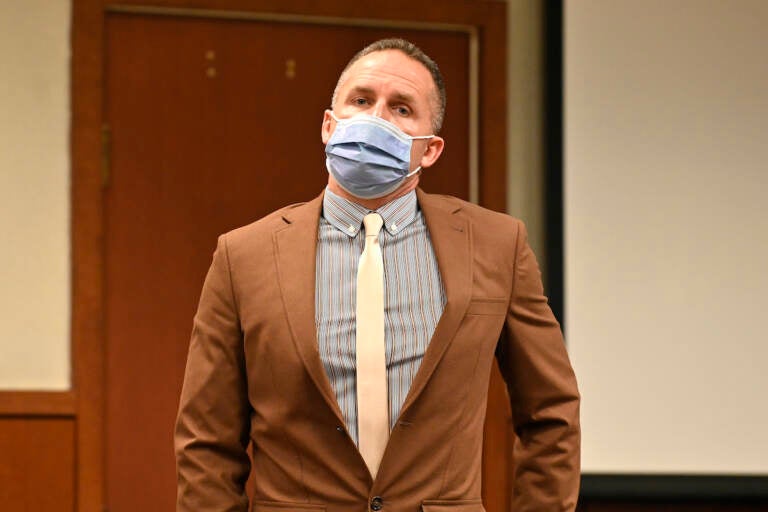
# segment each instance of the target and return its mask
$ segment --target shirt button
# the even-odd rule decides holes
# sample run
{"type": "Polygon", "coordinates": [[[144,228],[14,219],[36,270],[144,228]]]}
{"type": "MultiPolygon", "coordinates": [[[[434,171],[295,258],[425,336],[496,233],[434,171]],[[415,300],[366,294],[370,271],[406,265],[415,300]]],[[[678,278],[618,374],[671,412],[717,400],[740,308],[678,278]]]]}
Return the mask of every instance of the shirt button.
{"type": "Polygon", "coordinates": [[[391,226],[391,228],[393,231],[397,231],[398,227],[397,224],[393,223],[391,226]]]}
{"type": "Polygon", "coordinates": [[[371,499],[370,505],[370,509],[375,512],[382,510],[383,506],[383,500],[380,496],[376,496],[371,499]]]}
{"type": "Polygon", "coordinates": [[[350,233],[354,233],[355,229],[356,228],[352,225],[349,225],[348,230],[350,233]]]}

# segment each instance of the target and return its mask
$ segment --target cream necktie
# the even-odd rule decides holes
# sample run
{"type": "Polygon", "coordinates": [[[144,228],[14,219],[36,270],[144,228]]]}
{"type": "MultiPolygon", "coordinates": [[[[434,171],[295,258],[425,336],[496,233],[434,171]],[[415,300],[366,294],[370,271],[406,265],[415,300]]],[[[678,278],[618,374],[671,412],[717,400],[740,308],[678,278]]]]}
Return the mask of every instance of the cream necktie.
{"type": "Polygon", "coordinates": [[[357,278],[356,319],[356,343],[357,397],[359,449],[372,475],[375,479],[389,436],[389,410],[387,396],[387,382],[385,352],[384,319],[383,259],[378,237],[383,221],[379,214],[372,213],[365,216],[363,220],[365,228],[365,246],[359,261],[357,278]]]}

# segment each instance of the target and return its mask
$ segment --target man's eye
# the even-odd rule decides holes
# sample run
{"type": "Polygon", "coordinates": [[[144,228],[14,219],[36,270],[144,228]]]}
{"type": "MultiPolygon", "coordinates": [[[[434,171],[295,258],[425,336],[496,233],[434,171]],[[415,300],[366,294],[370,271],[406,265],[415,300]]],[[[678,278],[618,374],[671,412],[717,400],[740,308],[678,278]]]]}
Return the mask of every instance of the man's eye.
{"type": "Polygon", "coordinates": [[[364,98],[357,98],[352,101],[357,105],[363,105],[367,104],[367,100],[364,98]]]}
{"type": "Polygon", "coordinates": [[[402,116],[406,116],[410,115],[410,109],[401,106],[396,108],[397,113],[402,116]]]}

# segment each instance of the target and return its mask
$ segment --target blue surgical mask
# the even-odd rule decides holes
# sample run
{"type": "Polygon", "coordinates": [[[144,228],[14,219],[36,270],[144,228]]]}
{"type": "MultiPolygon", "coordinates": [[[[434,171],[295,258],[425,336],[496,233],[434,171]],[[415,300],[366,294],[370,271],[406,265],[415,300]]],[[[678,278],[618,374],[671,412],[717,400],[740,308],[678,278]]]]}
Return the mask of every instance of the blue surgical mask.
{"type": "Polygon", "coordinates": [[[382,197],[396,190],[403,181],[420,170],[420,166],[409,172],[412,143],[414,139],[429,139],[434,135],[412,136],[406,134],[395,125],[381,118],[365,114],[359,114],[349,118],[339,119],[331,111],[331,115],[337,122],[335,129],[326,146],[326,166],[329,172],[343,189],[358,198],[369,199],[382,197]]]}

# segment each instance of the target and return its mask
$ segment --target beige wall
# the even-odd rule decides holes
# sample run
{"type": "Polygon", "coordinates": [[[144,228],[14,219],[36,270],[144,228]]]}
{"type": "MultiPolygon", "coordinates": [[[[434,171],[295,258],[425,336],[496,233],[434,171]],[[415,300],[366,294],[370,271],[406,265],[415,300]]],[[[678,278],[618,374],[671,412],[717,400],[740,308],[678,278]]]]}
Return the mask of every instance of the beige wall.
{"type": "Polygon", "coordinates": [[[0,2],[0,156],[0,317],[2,324],[0,335],[0,390],[17,389],[68,389],[70,385],[70,247],[69,224],[69,153],[68,144],[69,122],[69,41],[70,1],[25,0],[0,2]]]}
{"type": "Polygon", "coordinates": [[[542,116],[544,98],[542,28],[543,4],[541,0],[508,0],[508,45],[508,78],[507,82],[508,118],[507,150],[508,166],[507,211],[525,222],[528,230],[529,241],[546,275],[544,245],[544,173],[543,134],[544,125],[542,116]]]}
{"type": "Polygon", "coordinates": [[[566,334],[583,395],[583,467],[588,472],[703,472],[768,474],[768,371],[768,338],[764,321],[768,310],[768,3],[763,0],[582,0],[566,2],[565,60],[566,334]]]}

